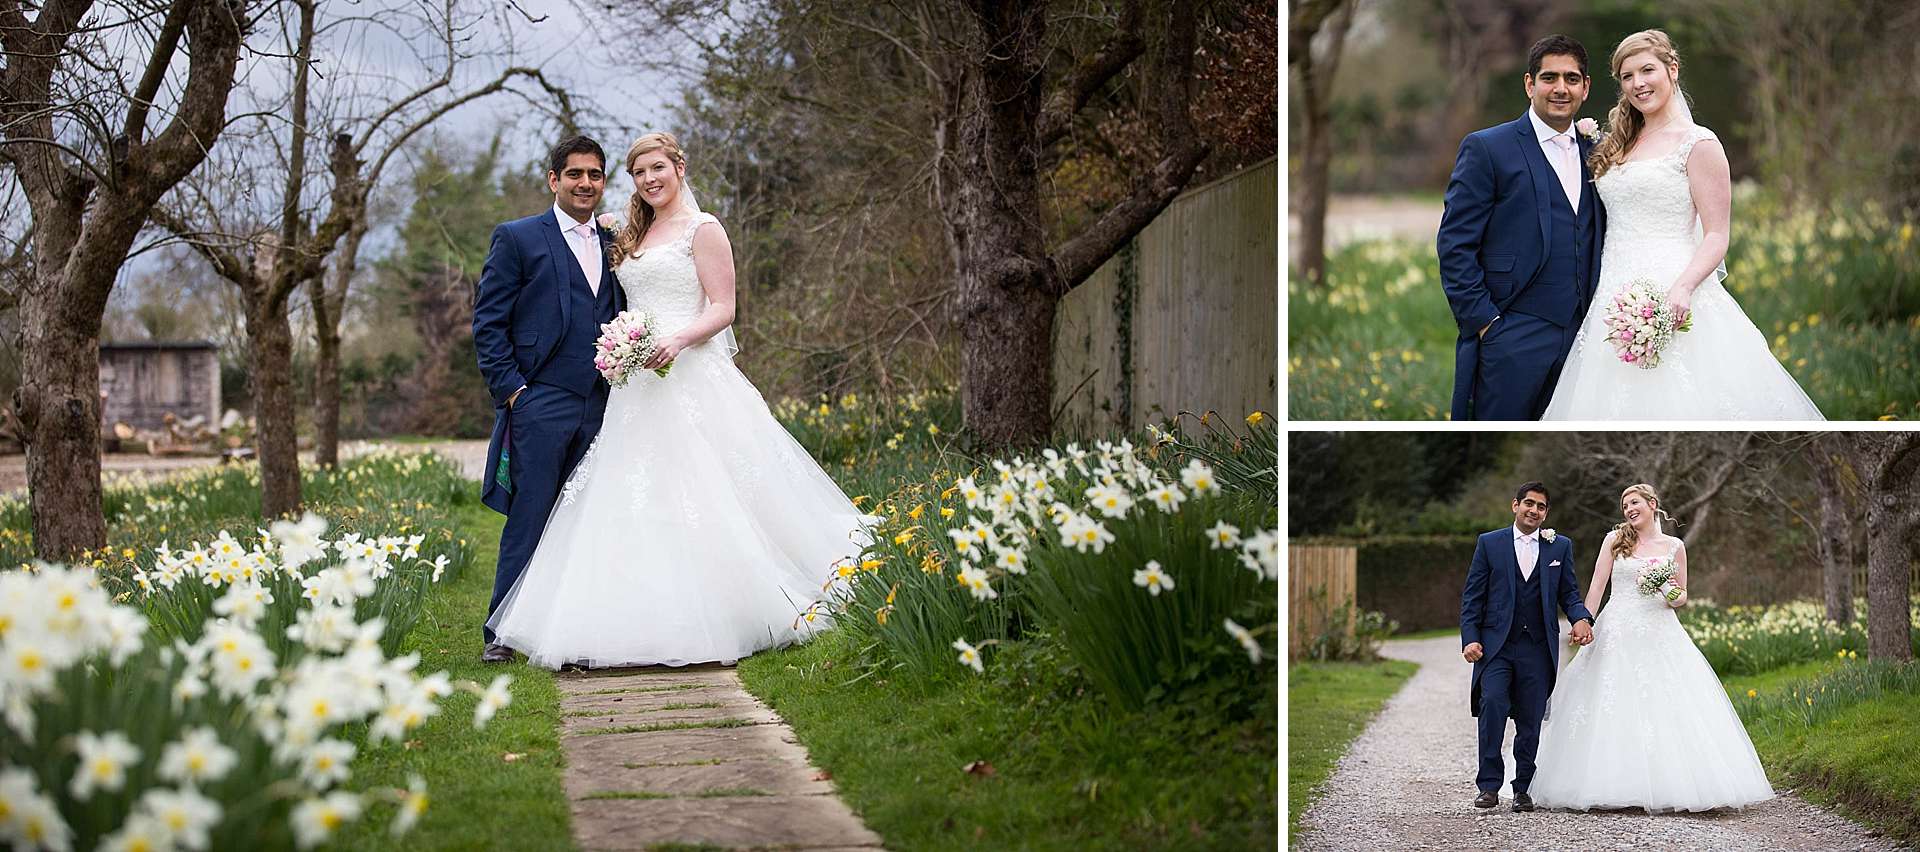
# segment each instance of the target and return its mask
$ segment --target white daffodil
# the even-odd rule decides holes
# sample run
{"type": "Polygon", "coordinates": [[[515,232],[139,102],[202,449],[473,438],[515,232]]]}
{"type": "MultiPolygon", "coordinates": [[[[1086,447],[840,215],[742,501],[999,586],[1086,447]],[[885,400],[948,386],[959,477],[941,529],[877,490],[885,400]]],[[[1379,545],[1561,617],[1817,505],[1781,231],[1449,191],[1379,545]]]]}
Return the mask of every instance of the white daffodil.
{"type": "Polygon", "coordinates": [[[69,793],[78,801],[88,801],[96,789],[115,793],[125,785],[127,767],[139,761],[140,751],[121,731],[110,731],[101,736],[90,731],[80,731],[76,736],[76,748],[79,758],[79,765],[69,786],[69,793]]]}
{"type": "Polygon", "coordinates": [[[975,540],[971,530],[962,528],[947,529],[947,534],[952,541],[955,551],[961,556],[976,562],[982,558],[982,550],[975,545],[975,540]]]}
{"type": "Polygon", "coordinates": [[[281,561],[287,569],[297,569],[307,563],[324,557],[329,545],[322,537],[328,527],[326,519],[309,512],[298,521],[279,520],[271,524],[271,534],[278,541],[281,561]]]}
{"type": "Polygon", "coordinates": [[[271,590],[264,586],[252,584],[233,584],[227,592],[214,602],[213,610],[216,614],[230,618],[241,626],[252,628],[266,614],[268,605],[274,601],[271,590]]]}
{"type": "Polygon", "coordinates": [[[1204,495],[1210,496],[1218,494],[1221,490],[1211,467],[1197,459],[1190,460],[1181,473],[1181,482],[1197,496],[1204,495]]]}
{"type": "Polygon", "coordinates": [[[977,673],[984,673],[981,656],[977,648],[962,639],[956,639],[951,646],[959,652],[957,661],[971,668],[977,673]]]}
{"type": "Polygon", "coordinates": [[[476,729],[482,728],[500,710],[510,705],[513,697],[509,689],[511,678],[506,675],[498,675],[483,692],[475,710],[474,725],[476,729]]]}
{"type": "Polygon", "coordinates": [[[418,774],[409,776],[409,788],[403,792],[399,808],[390,827],[391,835],[397,837],[409,832],[425,812],[429,805],[429,798],[424,780],[418,774]]]}
{"type": "Polygon", "coordinates": [[[981,568],[973,566],[967,566],[962,569],[957,576],[959,582],[968,588],[976,600],[992,600],[998,597],[997,591],[990,586],[986,572],[981,568]]]}
{"type": "Polygon", "coordinates": [[[1265,578],[1277,580],[1279,576],[1278,565],[1278,554],[1279,538],[1275,530],[1260,530],[1243,542],[1243,551],[1254,558],[1254,564],[1265,578]]]}
{"type": "MultiPolygon", "coordinates": [[[[213,727],[201,726],[186,732],[180,739],[163,747],[157,770],[160,778],[178,783],[199,785],[214,782],[224,777],[237,764],[237,752],[221,743],[213,727]]],[[[204,694],[206,688],[203,684],[198,687],[198,694],[204,694]]]]}
{"type": "Polygon", "coordinates": [[[1149,561],[1143,569],[1136,570],[1133,575],[1133,584],[1147,589],[1150,594],[1157,597],[1163,590],[1170,590],[1174,588],[1174,581],[1172,577],[1165,573],[1157,561],[1149,561]]]}
{"type": "Polygon", "coordinates": [[[988,502],[984,493],[975,482],[971,476],[957,480],[955,485],[959,494],[967,508],[979,511],[986,511],[988,507],[988,502]]]}
{"type": "Polygon", "coordinates": [[[16,848],[23,846],[29,849],[41,848],[58,852],[69,852],[72,848],[72,830],[62,818],[56,805],[50,798],[40,795],[35,795],[13,814],[8,834],[16,840],[16,848]]]}
{"type": "Polygon", "coordinates": [[[295,834],[296,844],[302,849],[310,849],[332,838],[341,826],[348,822],[358,819],[363,808],[359,796],[345,792],[334,792],[323,797],[313,798],[302,802],[293,809],[290,818],[295,834]]]}
{"type": "Polygon", "coordinates": [[[449,559],[444,553],[436,556],[434,560],[431,564],[432,570],[430,581],[437,584],[441,579],[444,571],[449,564],[449,559]]]}
{"type": "Polygon", "coordinates": [[[1023,549],[1006,547],[995,547],[995,564],[1010,574],[1026,574],[1028,570],[1026,555],[1023,549]]]}
{"type": "Polygon", "coordinates": [[[1236,548],[1240,544],[1239,528],[1221,520],[1207,531],[1211,549],[1215,550],[1236,548]]]}
{"type": "Polygon", "coordinates": [[[300,768],[302,779],[315,791],[323,790],[345,781],[351,774],[350,764],[358,749],[353,744],[335,739],[324,739],[307,749],[301,760],[300,768]]]}
{"type": "Polygon", "coordinates": [[[1133,506],[1133,498],[1124,487],[1112,483],[1088,488],[1084,492],[1092,508],[1108,518],[1124,518],[1133,506]]]}
{"type": "Polygon", "coordinates": [[[16,635],[0,647],[0,683],[6,686],[9,693],[15,690],[27,693],[41,693],[52,688],[57,665],[56,660],[42,637],[30,635],[16,635]]]}
{"type": "Polygon", "coordinates": [[[1263,654],[1261,647],[1248,630],[1231,619],[1225,619],[1224,626],[1226,630],[1246,651],[1252,663],[1257,664],[1261,661],[1263,654]]]}
{"type": "Polygon", "coordinates": [[[1104,524],[1086,515],[1074,514],[1061,528],[1062,544],[1073,547],[1078,552],[1084,553],[1090,550],[1097,554],[1102,553],[1106,544],[1115,540],[1114,535],[1105,528],[1104,524]]]}
{"type": "Polygon", "coordinates": [[[1178,510],[1180,504],[1186,500],[1185,494],[1178,488],[1172,485],[1156,483],[1154,487],[1147,491],[1145,495],[1152,504],[1163,512],[1170,514],[1178,510]]]}
{"type": "Polygon", "coordinates": [[[209,830],[218,823],[221,815],[221,806],[192,789],[171,790],[163,788],[147,790],[140,800],[141,810],[163,827],[170,843],[191,850],[206,850],[210,844],[209,830]]]}

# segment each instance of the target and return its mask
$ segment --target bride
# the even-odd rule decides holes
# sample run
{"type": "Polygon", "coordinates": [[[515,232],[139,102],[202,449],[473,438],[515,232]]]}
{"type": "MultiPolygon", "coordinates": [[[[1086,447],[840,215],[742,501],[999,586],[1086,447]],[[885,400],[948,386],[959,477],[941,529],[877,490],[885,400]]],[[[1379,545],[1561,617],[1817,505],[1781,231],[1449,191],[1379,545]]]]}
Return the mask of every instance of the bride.
{"type": "Polygon", "coordinates": [[[1595,612],[1610,581],[1615,591],[1594,625],[1592,644],[1579,650],[1557,681],[1541,736],[1531,794],[1538,806],[1580,809],[1640,807],[1650,811],[1702,811],[1720,807],[1741,807],[1774,797],[1755,750],[1720,681],[1678,621],[1673,608],[1686,605],[1687,556],[1680,540],[1661,533],[1659,499],[1650,485],[1636,484],[1623,491],[1620,505],[1625,519],[1604,541],[1585,603],[1595,612]],[[1645,571],[1668,563],[1679,597],[1670,604],[1663,594],[1642,595],[1638,587],[1645,571]]]}
{"type": "Polygon", "coordinates": [[[836,561],[858,553],[865,520],[839,488],[772,416],[762,397],[731,361],[734,275],[729,241],[716,218],[700,211],[684,185],[686,158],[673,136],[651,132],[634,142],[623,161],[635,187],[624,228],[614,238],[615,272],[631,309],[651,311],[662,348],[647,368],[673,364],[667,378],[642,369],[609,396],[603,429],[566,483],[529,564],[488,623],[500,642],[527,654],[530,662],[547,667],[723,663],[799,639],[826,623],[812,608],[836,561]]]}
{"type": "Polygon", "coordinates": [[[1731,187],[1726,153],[1712,131],[1694,124],[1678,79],[1680,58],[1669,37],[1658,29],[1627,36],[1612,54],[1611,71],[1622,92],[1608,119],[1608,133],[1588,158],[1596,188],[1608,213],[1595,295],[1543,418],[1550,420],[1663,419],[1698,420],[1821,420],[1822,414],[1770,352],[1766,339],[1723,286],[1730,229],[1731,187]],[[1654,369],[1643,369],[1620,361],[1607,339],[1606,305],[1638,278],[1662,290],[1681,316],[1692,315],[1693,330],[1676,334],[1654,369]]]}

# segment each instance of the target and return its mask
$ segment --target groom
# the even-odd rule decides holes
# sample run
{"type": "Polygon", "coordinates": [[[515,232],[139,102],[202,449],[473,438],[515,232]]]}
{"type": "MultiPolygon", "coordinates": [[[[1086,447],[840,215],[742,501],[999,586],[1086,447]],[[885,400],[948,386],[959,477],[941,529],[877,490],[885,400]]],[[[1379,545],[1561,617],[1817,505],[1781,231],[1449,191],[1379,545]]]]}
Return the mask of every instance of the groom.
{"type": "Polygon", "coordinates": [[[1549,510],[1547,488],[1537,481],[1521,485],[1512,504],[1514,526],[1480,535],[1462,596],[1461,625],[1464,658],[1473,664],[1469,711],[1478,718],[1478,763],[1476,808],[1497,807],[1506,769],[1501,750],[1508,717],[1516,723],[1513,811],[1531,811],[1535,808],[1527,791],[1534,774],[1540,731],[1558,669],[1558,608],[1572,621],[1572,641],[1582,646],[1592,642],[1592,616],[1582,601],[1573,570],[1573,541],[1541,526],[1549,510]]]}
{"type": "MultiPolygon", "coordinates": [[[[532,556],[564,479],[580,461],[600,428],[610,389],[593,364],[599,327],[624,309],[624,299],[608,262],[611,235],[593,222],[606,182],[604,151],[593,139],[578,135],[559,144],[550,153],[547,180],[555,199],[551,210],[496,226],[477,290],[472,329],[478,362],[496,407],[496,417],[483,478],[482,503],[507,516],[501,536],[489,617],[498,608],[532,556]]],[[[484,662],[510,662],[514,654],[484,625],[484,662]]]]}
{"type": "Polygon", "coordinates": [[[1442,283],[1458,327],[1452,420],[1538,420],[1545,411],[1596,283],[1605,216],[1585,162],[1594,141],[1574,133],[1574,119],[1590,90],[1585,49],[1571,38],[1553,34],[1532,45],[1524,85],[1532,105],[1521,118],[1468,135],[1461,145],[1447,191],[1437,244],[1442,283]]]}

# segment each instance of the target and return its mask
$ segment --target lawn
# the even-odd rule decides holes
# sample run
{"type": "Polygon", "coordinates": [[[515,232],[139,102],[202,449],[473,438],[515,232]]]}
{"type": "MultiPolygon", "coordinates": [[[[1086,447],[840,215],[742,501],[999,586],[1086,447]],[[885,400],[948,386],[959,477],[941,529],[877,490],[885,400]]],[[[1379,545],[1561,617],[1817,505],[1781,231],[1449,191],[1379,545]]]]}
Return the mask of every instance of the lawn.
{"type": "MultiPolygon", "coordinates": [[[[1920,374],[1914,357],[1920,352],[1920,251],[1914,243],[1915,222],[1896,220],[1874,209],[1843,210],[1819,219],[1809,211],[1787,212],[1763,196],[1736,197],[1734,241],[1729,253],[1727,287],[1771,344],[1772,352],[1831,420],[1920,419],[1920,374]]],[[[1456,330],[1440,281],[1432,243],[1378,241],[1352,244],[1329,258],[1327,286],[1310,286],[1296,275],[1289,283],[1288,415],[1292,420],[1445,419],[1450,405],[1456,330]]]]}
{"type": "Polygon", "coordinates": [[[1415,663],[1387,660],[1370,663],[1334,662],[1296,664],[1288,670],[1288,835],[1290,843],[1298,831],[1299,818],[1320,794],[1319,788],[1330,776],[1337,761],[1385,703],[1419,667],[1415,663]]]}
{"type": "Polygon", "coordinates": [[[893,850],[1012,848],[1046,850],[1113,849],[1272,849],[1276,828],[1273,794],[1277,745],[1277,695],[1268,695],[1254,719],[1226,727],[1209,727],[1206,714],[1186,712],[1178,706],[1140,713],[1110,711],[1063,657],[1043,643],[1003,647],[987,676],[966,675],[930,682],[891,678],[846,663],[860,652],[842,631],[830,631],[810,644],[743,660],[738,669],[749,690],[768,702],[794,729],[815,764],[829,772],[844,798],[893,850]]]}

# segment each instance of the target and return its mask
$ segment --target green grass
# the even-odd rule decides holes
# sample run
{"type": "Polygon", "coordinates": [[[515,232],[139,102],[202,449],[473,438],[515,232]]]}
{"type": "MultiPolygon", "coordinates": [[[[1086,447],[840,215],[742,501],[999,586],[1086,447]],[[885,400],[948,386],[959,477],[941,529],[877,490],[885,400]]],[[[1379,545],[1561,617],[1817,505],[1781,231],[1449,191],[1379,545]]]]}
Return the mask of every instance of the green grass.
{"type": "Polygon", "coordinates": [[[1297,834],[1299,818],[1320,793],[1318,789],[1330,776],[1338,759],[1385,703],[1418,668],[1417,664],[1391,660],[1372,663],[1305,663],[1291,666],[1288,672],[1288,838],[1290,844],[1297,834]]]}
{"type": "Polygon", "coordinates": [[[1457,637],[1461,634],[1459,627],[1446,627],[1417,632],[1396,634],[1390,637],[1391,640],[1418,640],[1431,639],[1452,636],[1457,637]]]}
{"type": "MultiPolygon", "coordinates": [[[[1726,286],[1770,343],[1773,356],[1792,374],[1830,420],[1920,419],[1920,370],[1915,369],[1920,346],[1920,248],[1914,244],[1914,221],[1899,221],[1873,209],[1845,210],[1818,219],[1811,211],[1785,212],[1763,198],[1737,198],[1726,286]]],[[[1456,330],[1442,287],[1432,242],[1374,241],[1347,246],[1328,259],[1328,287],[1310,287],[1297,277],[1289,284],[1288,415],[1292,420],[1443,419],[1449,414],[1456,330]]]]}
{"type": "Polygon", "coordinates": [[[811,643],[745,659],[738,669],[747,689],[768,702],[793,728],[815,764],[830,772],[842,796],[891,849],[1023,848],[1028,849],[1271,849],[1276,833],[1277,678],[1246,722],[1209,727],[1205,716],[1162,709],[1129,714],[1110,710],[1060,652],[1035,642],[1003,646],[986,676],[963,671],[934,682],[895,680],[895,673],[850,664],[861,652],[842,631],[829,631],[811,643]],[[965,771],[978,760],[992,771],[965,771]]]}
{"type": "Polygon", "coordinates": [[[1722,677],[1722,682],[1729,695],[1733,697],[1745,696],[1750,689],[1759,694],[1772,694],[1787,690],[1800,682],[1831,672],[1841,665],[1837,660],[1810,660],[1785,666],[1755,675],[1722,677]]]}
{"type": "Polygon", "coordinates": [[[1819,673],[1795,678],[1785,671],[1727,683],[1775,788],[1793,787],[1799,795],[1861,821],[1908,844],[1920,843],[1920,764],[1911,759],[1915,733],[1920,730],[1920,663],[1870,664],[1849,661],[1800,664],[1794,670],[1818,669],[1819,673]],[[1761,693],[1757,699],[1746,699],[1742,681],[1761,693]]]}
{"type": "Polygon", "coordinates": [[[447,670],[455,680],[470,679],[486,685],[496,674],[511,674],[513,702],[479,732],[471,724],[475,696],[460,691],[445,699],[443,712],[414,733],[411,749],[388,742],[362,751],[353,764],[355,786],[405,788],[409,772],[418,772],[427,783],[431,804],[412,833],[397,839],[367,823],[343,832],[334,849],[549,849],[570,847],[569,809],[560,779],[565,760],[558,741],[559,695],[552,673],[522,663],[490,665],[479,662],[480,633],[492,587],[501,516],[470,500],[454,506],[455,528],[474,545],[474,564],[451,584],[434,590],[425,614],[405,643],[404,651],[421,653],[421,671],[447,670]]]}

